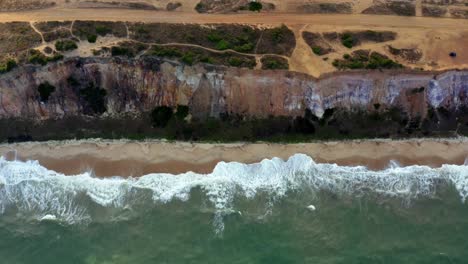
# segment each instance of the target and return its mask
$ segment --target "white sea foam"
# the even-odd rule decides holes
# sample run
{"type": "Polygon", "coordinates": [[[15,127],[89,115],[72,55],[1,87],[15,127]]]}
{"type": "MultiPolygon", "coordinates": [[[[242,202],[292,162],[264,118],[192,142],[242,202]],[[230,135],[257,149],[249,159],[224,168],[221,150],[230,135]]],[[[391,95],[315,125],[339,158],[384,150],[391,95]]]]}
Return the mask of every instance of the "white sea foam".
{"type": "Polygon", "coordinates": [[[33,214],[39,217],[46,215],[54,215],[58,221],[71,224],[90,221],[91,217],[83,197],[103,207],[124,208],[131,207],[133,194],[141,190],[151,191],[153,201],[163,203],[178,199],[184,201],[188,200],[192,189],[200,188],[215,208],[214,224],[219,231],[223,230],[223,217],[227,211],[233,210],[233,200],[239,195],[249,198],[255,197],[258,192],[267,193],[272,201],[286,195],[287,191],[300,189],[306,187],[308,191],[325,190],[336,193],[360,196],[369,193],[401,198],[410,200],[415,198],[434,195],[437,182],[447,182],[453,184],[458,191],[463,202],[468,196],[468,165],[444,165],[438,169],[425,166],[417,166],[401,167],[394,163],[385,170],[373,171],[361,166],[352,167],[315,163],[308,155],[296,154],[286,161],[276,158],[253,164],[231,163],[220,162],[211,174],[198,174],[191,172],[178,175],[164,174],[151,174],[136,178],[94,178],[88,172],[70,177],[44,168],[37,161],[10,161],[0,158],[0,212],[12,206],[24,214],[33,214]]]}

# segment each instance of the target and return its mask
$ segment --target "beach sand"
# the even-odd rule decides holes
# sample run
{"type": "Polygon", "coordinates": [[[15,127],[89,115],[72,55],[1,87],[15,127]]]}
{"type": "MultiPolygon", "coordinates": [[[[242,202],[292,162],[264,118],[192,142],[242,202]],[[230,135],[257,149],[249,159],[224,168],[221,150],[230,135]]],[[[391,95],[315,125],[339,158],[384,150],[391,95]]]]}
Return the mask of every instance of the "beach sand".
{"type": "Polygon", "coordinates": [[[87,171],[92,171],[99,177],[121,176],[125,177],[130,176],[136,177],[150,173],[160,172],[177,174],[192,171],[200,173],[210,173],[219,161],[250,163],[258,162],[263,159],[277,157],[286,159],[295,154],[302,153],[310,156],[318,163],[336,163],[340,165],[362,165],[374,170],[382,169],[388,166],[391,161],[397,161],[401,166],[416,165],[426,165],[437,168],[443,164],[464,164],[468,154],[468,139],[420,139],[391,141],[387,140],[370,140],[331,142],[321,142],[296,144],[245,143],[227,144],[193,143],[154,141],[94,140],[66,141],[35,142],[0,145],[0,155],[8,159],[37,160],[46,168],[69,175],[76,174],[87,171]]]}

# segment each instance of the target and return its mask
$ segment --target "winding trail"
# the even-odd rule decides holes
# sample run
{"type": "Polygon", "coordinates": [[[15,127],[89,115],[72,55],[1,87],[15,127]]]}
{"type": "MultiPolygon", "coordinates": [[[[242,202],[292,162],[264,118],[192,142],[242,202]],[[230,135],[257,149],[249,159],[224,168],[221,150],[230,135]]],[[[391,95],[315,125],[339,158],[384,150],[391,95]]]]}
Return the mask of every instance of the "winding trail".
{"type": "Polygon", "coordinates": [[[47,43],[46,42],[42,32],[36,28],[36,27],[33,22],[30,22],[30,25],[33,30],[40,35],[42,43],[43,44],[47,43]]]}

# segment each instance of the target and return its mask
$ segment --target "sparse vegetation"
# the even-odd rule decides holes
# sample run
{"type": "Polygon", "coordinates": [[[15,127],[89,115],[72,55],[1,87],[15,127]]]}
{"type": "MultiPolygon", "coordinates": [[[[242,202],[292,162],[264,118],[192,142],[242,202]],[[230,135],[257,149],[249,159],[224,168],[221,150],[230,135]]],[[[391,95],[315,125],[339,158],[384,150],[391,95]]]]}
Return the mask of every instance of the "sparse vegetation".
{"type": "Polygon", "coordinates": [[[318,14],[322,13],[323,14],[330,14],[334,13],[338,14],[347,14],[352,13],[352,4],[348,2],[338,3],[328,3],[322,2],[320,3],[308,3],[297,7],[297,11],[303,13],[318,14]]]}
{"type": "Polygon", "coordinates": [[[290,56],[296,44],[294,33],[284,24],[276,28],[264,29],[263,36],[258,44],[257,51],[258,54],[274,54],[290,56]]]}
{"type": "Polygon", "coordinates": [[[179,59],[184,63],[190,65],[192,65],[200,62],[205,63],[223,65],[237,67],[246,67],[251,68],[255,67],[256,63],[254,57],[238,55],[231,52],[227,52],[223,54],[211,52],[200,48],[188,47],[179,47],[175,46],[171,47],[167,46],[160,46],[154,45],[145,55],[179,59]]]}
{"type": "Polygon", "coordinates": [[[15,53],[28,50],[35,47],[41,43],[41,37],[30,27],[29,23],[21,22],[13,22],[9,23],[0,23],[0,55],[4,54],[15,53]]]}
{"type": "Polygon", "coordinates": [[[357,50],[351,54],[345,54],[342,59],[337,59],[333,61],[332,65],[340,69],[391,69],[404,68],[401,64],[392,60],[386,56],[376,52],[371,52],[368,50],[357,50]]]}
{"type": "Polygon", "coordinates": [[[262,29],[245,25],[210,25],[210,27],[197,25],[167,24],[151,24],[135,23],[129,25],[130,33],[130,38],[145,43],[156,43],[160,44],[179,43],[183,43],[199,45],[204,47],[221,50],[227,50],[231,49],[236,51],[245,53],[272,54],[287,55],[291,54],[295,44],[295,38],[293,32],[283,25],[282,27],[262,29]],[[260,42],[259,41],[263,31],[263,37],[259,44],[257,50],[255,50],[256,43],[260,42]]]}
{"type": "Polygon", "coordinates": [[[388,45],[388,49],[390,53],[403,59],[410,62],[414,63],[418,61],[422,58],[422,54],[423,55],[421,50],[416,48],[410,49],[403,49],[405,48],[399,49],[394,47],[390,45],[389,47],[388,45]]]}
{"type": "Polygon", "coordinates": [[[50,95],[56,90],[55,86],[52,85],[48,82],[43,82],[45,83],[41,83],[38,87],[38,91],[40,96],[40,101],[43,102],[48,102],[50,95]]]}
{"type": "Polygon", "coordinates": [[[372,6],[362,11],[363,14],[372,14],[389,15],[412,16],[416,16],[416,9],[414,1],[409,1],[398,0],[394,1],[374,1],[372,6]]]}
{"type": "Polygon", "coordinates": [[[75,21],[73,29],[73,34],[83,40],[87,39],[91,43],[95,43],[98,36],[102,37],[107,35],[111,35],[122,38],[127,35],[127,31],[124,22],[112,22],[90,21],[75,21]]]}
{"type": "Polygon", "coordinates": [[[169,11],[173,11],[177,9],[183,5],[179,2],[169,2],[166,6],[166,10],[169,11]]]}
{"type": "Polygon", "coordinates": [[[304,40],[311,48],[313,53],[319,56],[329,54],[327,53],[333,52],[333,51],[332,47],[331,47],[320,33],[316,33],[305,31],[301,34],[304,40]]]}

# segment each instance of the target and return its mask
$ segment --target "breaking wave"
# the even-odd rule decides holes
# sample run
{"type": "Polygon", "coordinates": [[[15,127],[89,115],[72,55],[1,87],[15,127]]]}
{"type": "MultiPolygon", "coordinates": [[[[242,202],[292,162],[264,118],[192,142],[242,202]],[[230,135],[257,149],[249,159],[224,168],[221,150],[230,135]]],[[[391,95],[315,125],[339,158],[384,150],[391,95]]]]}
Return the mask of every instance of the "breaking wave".
{"type": "Polygon", "coordinates": [[[141,192],[150,193],[151,200],[157,203],[165,203],[175,200],[187,201],[193,189],[200,189],[212,204],[215,210],[214,225],[219,232],[224,229],[223,216],[226,212],[234,210],[234,200],[240,196],[250,199],[255,197],[258,193],[266,193],[271,201],[281,198],[291,191],[304,189],[311,192],[326,191],[338,194],[361,196],[371,193],[388,197],[395,197],[409,200],[434,195],[438,184],[443,183],[452,184],[458,192],[463,203],[468,196],[468,165],[444,165],[438,168],[423,166],[399,167],[397,163],[391,163],[388,168],[380,171],[372,171],[363,166],[339,166],[335,164],[317,164],[307,155],[297,154],[284,161],[278,158],[266,159],[256,164],[229,163],[219,162],[211,174],[199,174],[191,172],[177,175],[159,173],[146,175],[138,178],[96,178],[90,173],[68,176],[44,168],[36,161],[10,161],[0,158],[0,213],[10,210],[16,210],[17,214],[41,220],[53,220],[68,224],[87,223],[93,219],[89,207],[90,203],[102,207],[124,210],[132,207],[136,200],[135,195],[141,192]]]}

